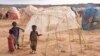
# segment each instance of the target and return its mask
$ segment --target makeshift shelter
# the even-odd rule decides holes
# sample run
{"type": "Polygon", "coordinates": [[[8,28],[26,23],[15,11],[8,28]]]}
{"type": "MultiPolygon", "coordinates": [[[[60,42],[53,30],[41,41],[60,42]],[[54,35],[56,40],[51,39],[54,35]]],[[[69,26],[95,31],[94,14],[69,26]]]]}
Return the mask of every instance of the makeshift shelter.
{"type": "MultiPolygon", "coordinates": [[[[68,31],[70,47],[71,52],[70,52],[72,55],[72,49],[71,44],[70,40],[71,42],[70,37],[71,39],[70,35],[71,37],[71,31],[72,33],[73,29],[79,29],[81,28],[79,24],[78,23],[76,17],[77,19],[77,16],[73,10],[72,11],[71,7],[61,6],[55,6],[57,7],[53,6],[55,7],[43,8],[39,8],[38,12],[34,14],[33,15],[30,19],[27,25],[26,26],[25,31],[25,35],[28,34],[30,34],[30,31],[32,31],[32,25],[36,25],[37,26],[37,30],[39,33],[45,35],[43,34],[47,34],[46,37],[47,35],[46,42],[47,42],[45,48],[46,51],[45,52],[46,54],[48,50],[47,50],[49,46],[48,43],[49,45],[49,41],[50,35],[53,35],[54,34],[56,38],[56,44],[57,42],[56,47],[58,51],[59,52],[59,45],[60,45],[62,44],[59,44],[58,38],[59,37],[63,37],[59,35],[61,34],[60,33],[64,31],[65,32],[67,30],[71,30],[69,31],[68,31]]],[[[75,32],[79,34],[79,39],[81,47],[81,51],[83,51],[82,48],[82,43],[84,43],[85,46],[86,44],[84,40],[84,42],[82,42],[84,39],[80,30],[77,30],[79,31],[75,32]]],[[[23,39],[22,43],[24,41],[23,39]]],[[[73,34],[72,35],[74,38],[73,34]]],[[[58,52],[58,56],[59,54],[58,52]]]]}
{"type": "Polygon", "coordinates": [[[27,6],[25,9],[24,7],[24,12],[30,16],[34,14],[37,10],[37,8],[31,5],[27,6]]]}
{"type": "Polygon", "coordinates": [[[97,9],[96,16],[95,17],[95,21],[99,21],[100,23],[100,9],[97,9]]]}
{"type": "Polygon", "coordinates": [[[97,10],[94,5],[88,4],[90,5],[87,5],[83,13],[82,18],[82,28],[85,30],[90,30],[95,29],[93,27],[93,23],[95,20],[95,18],[97,10]],[[92,17],[92,21],[91,19],[92,22],[90,23],[89,21],[92,17]]]}
{"type": "Polygon", "coordinates": [[[20,23],[22,24],[22,22],[24,26],[25,25],[27,24],[24,22],[28,22],[28,21],[31,17],[34,13],[35,15],[35,13],[37,10],[37,8],[31,5],[24,8],[20,8],[19,10],[21,15],[20,23]]]}
{"type": "Polygon", "coordinates": [[[7,18],[14,19],[20,19],[20,13],[16,7],[12,7],[7,11],[6,16],[7,18]]]}
{"type": "Polygon", "coordinates": [[[76,19],[76,15],[75,14],[71,9],[70,7],[65,7],[67,6],[62,7],[58,6],[56,7],[51,7],[43,9],[40,13],[40,11],[33,15],[26,26],[25,31],[26,34],[29,34],[31,30],[31,26],[34,25],[38,26],[37,27],[37,31],[42,34],[45,34],[58,32],[70,29],[75,29],[80,28],[80,27],[76,19]]]}
{"type": "Polygon", "coordinates": [[[6,19],[5,16],[6,12],[7,14],[8,8],[0,8],[0,19],[6,19]]]}
{"type": "Polygon", "coordinates": [[[100,9],[97,9],[96,15],[95,18],[94,28],[96,29],[100,29],[100,9]]]}

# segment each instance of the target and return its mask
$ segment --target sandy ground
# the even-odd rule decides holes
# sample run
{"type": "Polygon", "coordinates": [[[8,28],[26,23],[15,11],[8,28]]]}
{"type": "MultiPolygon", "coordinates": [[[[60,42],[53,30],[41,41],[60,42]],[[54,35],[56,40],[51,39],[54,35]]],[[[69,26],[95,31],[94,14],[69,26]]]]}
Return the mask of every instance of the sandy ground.
{"type": "MultiPolygon", "coordinates": [[[[20,48],[22,49],[17,50],[12,54],[8,53],[8,42],[7,44],[8,31],[11,27],[11,22],[12,22],[11,20],[5,21],[6,20],[1,20],[0,23],[0,56],[100,56],[100,33],[99,35],[100,31],[99,29],[98,29],[91,31],[84,31],[77,29],[79,30],[69,30],[61,32],[54,34],[44,35],[39,37],[38,39],[37,50],[36,54],[30,54],[31,49],[30,48],[29,36],[25,35],[24,38],[24,45],[22,46],[21,47],[22,41],[21,42],[23,34],[21,31],[20,40],[20,48]]],[[[19,25],[21,26],[19,27],[25,27],[23,26],[19,25]]]]}

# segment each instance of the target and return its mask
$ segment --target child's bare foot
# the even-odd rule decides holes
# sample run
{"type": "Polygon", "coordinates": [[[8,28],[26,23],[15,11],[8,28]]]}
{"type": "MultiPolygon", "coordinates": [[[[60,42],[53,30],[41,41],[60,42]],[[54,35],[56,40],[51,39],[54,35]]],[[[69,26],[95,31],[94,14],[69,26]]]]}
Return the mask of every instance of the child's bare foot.
{"type": "Polygon", "coordinates": [[[34,53],[33,49],[30,53],[30,54],[34,54],[34,53]]]}
{"type": "Polygon", "coordinates": [[[30,53],[31,54],[33,54],[32,50],[30,53]]]}
{"type": "Polygon", "coordinates": [[[32,51],[29,53],[33,54],[36,54],[36,51],[32,51]]]}
{"type": "Polygon", "coordinates": [[[18,47],[17,49],[19,50],[21,48],[18,47]]]}
{"type": "Polygon", "coordinates": [[[13,54],[15,52],[13,51],[8,51],[8,53],[13,54]]]}
{"type": "Polygon", "coordinates": [[[34,54],[36,54],[36,51],[34,51],[34,54]]]}
{"type": "Polygon", "coordinates": [[[19,45],[17,48],[18,49],[20,49],[19,45]]]}

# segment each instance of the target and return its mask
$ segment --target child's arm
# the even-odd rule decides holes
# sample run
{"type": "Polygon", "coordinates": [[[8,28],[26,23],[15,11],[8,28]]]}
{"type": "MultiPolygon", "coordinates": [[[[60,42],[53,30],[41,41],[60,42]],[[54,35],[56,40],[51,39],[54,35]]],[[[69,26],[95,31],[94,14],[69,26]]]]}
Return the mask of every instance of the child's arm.
{"type": "Polygon", "coordinates": [[[22,30],[24,33],[24,29],[20,28],[18,29],[22,30]]]}
{"type": "Polygon", "coordinates": [[[42,34],[38,34],[38,36],[42,36],[42,34]]]}
{"type": "Polygon", "coordinates": [[[31,31],[29,41],[31,41],[32,32],[31,31]]]}
{"type": "Polygon", "coordinates": [[[37,36],[42,36],[42,34],[38,34],[38,33],[37,31],[37,36]]]}

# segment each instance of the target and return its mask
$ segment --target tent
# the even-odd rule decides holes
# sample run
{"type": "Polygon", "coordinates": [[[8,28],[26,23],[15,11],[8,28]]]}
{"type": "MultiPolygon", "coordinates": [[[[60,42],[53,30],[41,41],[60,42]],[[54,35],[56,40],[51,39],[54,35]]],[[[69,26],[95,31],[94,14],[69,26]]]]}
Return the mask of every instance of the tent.
{"type": "Polygon", "coordinates": [[[100,23],[100,9],[97,9],[96,16],[95,17],[95,21],[99,21],[100,23]]]}
{"type": "Polygon", "coordinates": [[[9,8],[0,8],[0,19],[5,19],[5,14],[7,13],[8,9],[9,8]]]}
{"type": "Polygon", "coordinates": [[[76,19],[76,15],[75,14],[71,9],[70,7],[62,6],[63,7],[57,6],[55,7],[51,7],[42,9],[42,12],[41,10],[37,12],[37,13],[33,15],[26,26],[25,31],[26,34],[29,34],[31,30],[31,26],[34,25],[38,26],[37,27],[37,31],[42,34],[45,34],[58,32],[70,29],[75,29],[80,28],[80,27],[76,19]]]}
{"type": "Polygon", "coordinates": [[[37,8],[31,5],[27,6],[25,9],[24,7],[24,12],[28,14],[30,16],[34,14],[37,10],[37,8]]]}
{"type": "Polygon", "coordinates": [[[85,30],[93,30],[95,27],[94,22],[96,22],[100,20],[99,16],[99,12],[95,6],[91,4],[89,4],[89,6],[88,4],[83,12],[82,19],[82,28],[85,30]],[[93,22],[89,23],[89,20],[92,16],[92,21],[93,22]]]}
{"type": "Polygon", "coordinates": [[[14,19],[20,19],[20,13],[16,7],[12,7],[7,11],[6,16],[7,18],[14,19]]]}
{"type": "Polygon", "coordinates": [[[97,7],[91,4],[90,4],[87,6],[86,7],[83,12],[82,17],[82,28],[85,30],[100,29],[100,7],[97,7]],[[93,18],[91,23],[89,25],[89,18],[93,17],[91,18],[93,18]]]}
{"type": "Polygon", "coordinates": [[[37,10],[37,8],[31,5],[28,6],[24,7],[26,8],[19,8],[20,14],[21,16],[20,23],[23,23],[25,26],[27,21],[28,23],[28,21],[31,17],[34,13],[35,15],[35,13],[37,10]]]}
{"type": "Polygon", "coordinates": [[[94,24],[94,28],[96,29],[100,29],[100,8],[98,9],[97,10],[95,18],[95,23],[97,24],[94,24]]]}

